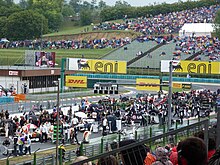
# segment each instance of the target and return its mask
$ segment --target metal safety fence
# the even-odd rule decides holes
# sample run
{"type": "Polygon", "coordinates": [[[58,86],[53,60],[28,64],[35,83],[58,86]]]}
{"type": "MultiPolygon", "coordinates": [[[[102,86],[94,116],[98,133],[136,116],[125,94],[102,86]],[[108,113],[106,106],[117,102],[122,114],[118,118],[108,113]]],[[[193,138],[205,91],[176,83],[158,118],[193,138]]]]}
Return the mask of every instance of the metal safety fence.
{"type": "Polygon", "coordinates": [[[82,160],[84,159],[82,159],[78,161],[73,161],[72,165],[80,165],[84,163],[93,163],[97,164],[108,165],[112,163],[113,161],[117,161],[118,163],[122,163],[126,165],[137,165],[142,164],[144,163],[139,160],[143,161],[146,156],[146,152],[143,152],[143,150],[147,150],[147,148],[152,149],[159,145],[164,145],[168,143],[175,142],[175,143],[179,140],[183,139],[199,131],[203,131],[204,133],[204,141],[207,147],[208,145],[208,136],[209,120],[207,119],[187,126],[166,132],[162,133],[159,135],[144,139],[136,139],[136,141],[131,140],[127,140],[117,141],[114,149],[114,146],[113,149],[109,149],[98,155],[94,156],[90,156],[85,153],[81,153],[81,154],[86,156],[89,158],[82,160]],[[128,143],[124,146],[119,146],[124,143],[125,145],[126,141],[128,143]],[[146,146],[146,148],[144,147],[142,146],[146,146]],[[144,153],[145,155],[142,154],[144,153]]]}
{"type": "MultiPolygon", "coordinates": [[[[200,131],[204,131],[205,143],[208,144],[208,137],[209,119],[205,119],[201,121],[196,121],[187,122],[186,120],[184,125],[180,125],[176,124],[168,131],[165,126],[158,128],[152,126],[144,127],[125,133],[118,133],[100,137],[100,139],[94,142],[87,144],[82,143],[78,149],[79,153],[77,155],[77,149],[71,150],[65,152],[65,159],[61,155],[58,162],[74,162],[72,161],[78,157],[76,156],[82,155],[87,157],[89,161],[84,161],[79,163],[74,163],[74,165],[84,163],[90,161],[95,162],[104,157],[110,155],[117,155],[122,151],[140,145],[144,144],[153,150],[154,150],[156,146],[161,145],[159,146],[164,146],[171,143],[177,144],[180,140],[190,136],[200,131]],[[118,144],[129,139],[133,139],[137,142],[128,146],[120,148],[118,144]]],[[[9,165],[54,165],[56,158],[55,154],[48,155],[43,157],[37,157],[37,153],[34,153],[34,159],[18,163],[18,162],[14,163],[8,159],[6,160],[6,164],[9,165]]],[[[118,161],[122,161],[118,158],[117,159],[118,161]]],[[[62,153],[59,154],[62,155],[62,153]]]]}

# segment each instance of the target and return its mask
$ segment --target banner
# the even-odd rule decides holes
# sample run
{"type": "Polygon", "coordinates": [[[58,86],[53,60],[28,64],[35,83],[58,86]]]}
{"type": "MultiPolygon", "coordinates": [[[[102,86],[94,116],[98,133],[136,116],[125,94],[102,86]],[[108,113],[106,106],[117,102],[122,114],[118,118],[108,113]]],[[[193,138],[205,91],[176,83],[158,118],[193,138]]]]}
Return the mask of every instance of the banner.
{"type": "Polygon", "coordinates": [[[160,89],[160,80],[158,79],[145,79],[137,78],[136,81],[136,90],[142,90],[155,91],[159,91],[160,89]]]}
{"type": "MultiPolygon", "coordinates": [[[[193,73],[200,74],[220,74],[220,62],[215,62],[197,61],[181,61],[173,60],[172,62],[173,68],[173,72],[178,73],[187,73],[189,74],[193,73]]],[[[161,72],[169,72],[169,64],[170,60],[162,60],[161,63],[161,72]]]]}
{"type": "Polygon", "coordinates": [[[173,83],[172,86],[174,88],[182,89],[182,83],[173,83]]]}
{"type": "Polygon", "coordinates": [[[65,86],[68,87],[74,87],[87,88],[87,77],[85,76],[66,76],[65,86]]]}
{"type": "Polygon", "coordinates": [[[121,73],[126,74],[127,72],[127,63],[126,61],[122,61],[104,60],[99,60],[89,59],[69,58],[67,64],[67,70],[85,71],[89,72],[106,73],[121,73]]]}

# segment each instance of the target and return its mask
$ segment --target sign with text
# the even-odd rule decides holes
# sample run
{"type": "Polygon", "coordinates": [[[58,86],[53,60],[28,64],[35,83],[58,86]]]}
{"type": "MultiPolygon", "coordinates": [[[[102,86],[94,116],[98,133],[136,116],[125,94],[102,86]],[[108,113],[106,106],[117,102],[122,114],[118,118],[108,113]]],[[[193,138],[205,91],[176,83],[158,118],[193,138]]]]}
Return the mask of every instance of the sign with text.
{"type": "MultiPolygon", "coordinates": [[[[181,61],[173,60],[172,62],[173,68],[173,72],[178,73],[186,73],[190,74],[194,73],[199,74],[220,74],[220,62],[216,62],[198,61],[181,61]]],[[[169,66],[170,60],[162,60],[161,63],[161,72],[169,72],[169,66]]]]}
{"type": "Polygon", "coordinates": [[[70,70],[93,72],[102,73],[120,73],[124,74],[127,73],[127,63],[126,61],[122,61],[104,60],[99,60],[89,59],[69,58],[67,64],[67,69],[70,70]]]}
{"type": "Polygon", "coordinates": [[[182,89],[182,83],[173,83],[172,86],[174,88],[182,89]]]}
{"type": "Polygon", "coordinates": [[[68,87],[74,87],[87,88],[87,77],[85,76],[66,76],[65,86],[68,87]]]}
{"type": "Polygon", "coordinates": [[[155,91],[159,91],[160,89],[160,80],[158,79],[147,79],[137,78],[136,81],[136,90],[140,90],[155,91]]]}

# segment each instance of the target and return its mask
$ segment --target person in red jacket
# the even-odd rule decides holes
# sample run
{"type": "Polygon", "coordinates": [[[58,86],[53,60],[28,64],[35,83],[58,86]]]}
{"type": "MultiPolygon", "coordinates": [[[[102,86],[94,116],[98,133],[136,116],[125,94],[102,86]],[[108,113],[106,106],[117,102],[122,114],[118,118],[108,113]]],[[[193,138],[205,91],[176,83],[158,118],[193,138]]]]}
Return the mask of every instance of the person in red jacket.
{"type": "Polygon", "coordinates": [[[174,165],[178,165],[178,154],[176,146],[172,147],[169,158],[170,158],[170,160],[173,164],[174,165]]]}

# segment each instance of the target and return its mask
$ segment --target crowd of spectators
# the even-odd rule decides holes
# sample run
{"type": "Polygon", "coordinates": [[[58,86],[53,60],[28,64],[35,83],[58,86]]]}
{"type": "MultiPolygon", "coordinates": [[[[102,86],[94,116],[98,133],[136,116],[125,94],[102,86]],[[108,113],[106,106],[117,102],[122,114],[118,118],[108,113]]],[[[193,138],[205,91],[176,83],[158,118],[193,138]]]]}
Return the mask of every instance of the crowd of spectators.
{"type": "Polygon", "coordinates": [[[108,22],[102,23],[99,25],[95,25],[92,30],[132,30],[138,32],[142,32],[143,34],[152,35],[158,35],[165,34],[178,33],[182,26],[186,23],[212,23],[214,20],[216,12],[219,8],[220,7],[219,5],[215,5],[213,6],[196,8],[194,9],[175,12],[171,12],[167,14],[161,14],[147,18],[148,17],[143,17],[135,19],[126,19],[126,21],[122,23],[108,22]]]}
{"type": "MultiPolygon", "coordinates": [[[[220,160],[220,148],[216,148],[214,139],[209,138],[209,142],[212,141],[208,146],[205,145],[204,140],[204,135],[202,137],[195,134],[191,137],[189,137],[181,141],[177,144],[171,143],[164,146],[157,146],[155,150],[151,150],[147,145],[143,144],[139,144],[134,147],[120,151],[120,156],[116,157],[115,155],[111,155],[100,158],[99,159],[96,165],[120,165],[118,164],[129,165],[186,165],[218,165],[220,160]]],[[[119,142],[118,147],[124,147],[130,144],[138,142],[132,138],[128,140],[124,140],[119,142]]],[[[79,162],[88,158],[84,156],[79,156],[72,162],[75,163],[79,162]]],[[[87,162],[82,165],[87,165],[87,163],[90,165],[95,165],[91,162],[87,162]]],[[[201,135],[204,132],[197,132],[201,135]]]]}
{"type": "Polygon", "coordinates": [[[220,50],[219,45],[220,47],[220,42],[218,38],[217,37],[203,36],[196,37],[196,36],[192,34],[192,36],[174,37],[174,43],[176,43],[175,50],[174,54],[179,55],[181,55],[181,53],[190,54],[194,54],[197,52],[201,52],[199,56],[194,59],[195,60],[201,60],[202,57],[206,56],[208,57],[210,61],[215,61],[219,59],[220,55],[220,50]]]}
{"type": "Polygon", "coordinates": [[[131,42],[131,39],[128,37],[124,37],[126,38],[115,38],[109,39],[103,38],[99,39],[95,39],[85,40],[87,39],[79,40],[65,40],[51,41],[43,40],[41,43],[41,40],[36,40],[18,41],[14,41],[0,44],[1,47],[4,48],[22,48],[24,47],[28,49],[33,49],[37,50],[41,49],[41,47],[45,49],[95,49],[112,48],[116,48],[121,47],[131,42]]]}
{"type": "MultiPolygon", "coordinates": [[[[124,126],[131,126],[138,122],[141,126],[145,126],[147,124],[157,124],[162,125],[166,123],[168,119],[168,110],[167,95],[162,95],[159,92],[158,95],[144,95],[133,98],[124,97],[122,96],[118,99],[107,97],[104,100],[100,100],[97,105],[87,103],[89,102],[83,99],[79,105],[79,110],[87,115],[87,119],[92,119],[98,123],[98,127],[102,127],[102,135],[105,136],[107,131],[107,127],[112,129],[110,131],[117,131],[117,127],[116,120],[121,120],[124,126]],[[117,102],[125,105],[118,106],[117,102]]],[[[11,117],[9,111],[2,110],[0,114],[0,123],[5,125],[3,127],[5,131],[6,137],[12,137],[14,140],[14,145],[15,149],[19,148],[19,152],[15,151],[14,155],[22,155],[28,152],[31,154],[31,140],[34,136],[24,127],[29,124],[33,124],[36,128],[34,127],[37,131],[33,133],[39,138],[41,143],[45,143],[53,137],[53,127],[58,115],[60,116],[60,122],[63,126],[61,131],[63,143],[79,144],[77,133],[82,126],[84,131],[90,131],[93,124],[86,120],[78,116],[77,117],[70,106],[66,115],[60,108],[60,113],[58,114],[55,106],[51,114],[50,112],[41,106],[37,113],[34,106],[29,112],[24,110],[23,115],[11,117]],[[25,151],[22,150],[26,147],[25,151]]],[[[211,111],[216,109],[216,102],[217,98],[220,93],[218,89],[217,93],[209,90],[197,91],[193,90],[189,93],[183,92],[179,92],[173,93],[172,112],[173,116],[172,123],[176,122],[183,123],[184,118],[197,117],[205,117],[209,116],[211,111]]],[[[156,153],[155,161],[159,159],[156,153]]],[[[164,157],[161,158],[163,161],[164,157]]],[[[152,165],[157,165],[156,163],[152,165]]]]}

